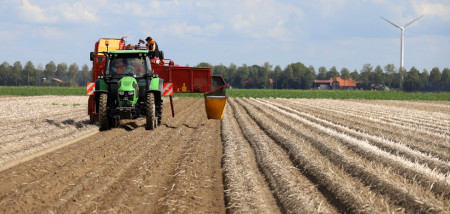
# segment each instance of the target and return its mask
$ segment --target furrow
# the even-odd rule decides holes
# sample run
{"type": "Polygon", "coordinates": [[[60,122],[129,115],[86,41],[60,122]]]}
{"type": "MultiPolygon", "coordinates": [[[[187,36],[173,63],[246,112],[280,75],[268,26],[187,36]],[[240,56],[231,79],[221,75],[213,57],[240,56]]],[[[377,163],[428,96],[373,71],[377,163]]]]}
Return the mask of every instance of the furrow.
{"type": "MultiPolygon", "coordinates": [[[[301,126],[291,130],[296,134],[296,135],[304,139],[320,152],[324,156],[334,163],[347,173],[352,176],[359,179],[372,190],[388,196],[391,198],[392,202],[410,211],[419,212],[433,212],[445,209],[445,206],[441,206],[442,201],[430,199],[419,200],[413,195],[409,194],[407,189],[402,188],[390,180],[378,175],[376,170],[368,171],[369,165],[361,166],[361,161],[344,156],[341,152],[345,147],[342,148],[330,149],[336,145],[336,143],[332,143],[334,138],[324,138],[320,135],[313,135],[303,128],[304,124],[302,125],[298,124],[297,126],[301,126]]],[[[262,112],[276,123],[286,128],[292,127],[292,124],[286,123],[286,120],[291,120],[296,115],[289,115],[280,110],[275,107],[267,108],[268,106],[255,102],[253,106],[256,112],[262,112]],[[271,116],[276,112],[286,115],[286,119],[276,119],[275,116],[271,116]]],[[[297,145],[285,144],[289,151],[295,150],[291,154],[296,154],[301,153],[301,149],[296,148],[297,145]]],[[[358,197],[370,196],[370,194],[364,194],[359,191],[350,191],[353,192],[359,192],[358,197]]],[[[343,184],[347,183],[350,187],[358,182],[350,183],[346,180],[341,183],[343,184]]],[[[366,205],[372,208],[378,208],[382,206],[378,205],[366,205]]],[[[264,123],[260,117],[255,117],[256,120],[261,120],[260,123],[264,123]]],[[[274,131],[272,134],[276,136],[280,134],[274,131]]],[[[391,207],[389,210],[395,209],[390,206],[383,205],[386,207],[391,207]]],[[[375,196],[375,198],[383,198],[380,196],[375,196]]],[[[309,129],[311,128],[305,125],[305,128],[309,129]]],[[[281,142],[287,142],[286,138],[281,142]]],[[[370,161],[362,161],[370,164],[370,161]]],[[[364,201],[369,201],[372,199],[365,199],[364,201]]],[[[279,138],[283,138],[285,136],[278,136],[279,138]]]]}
{"type": "Polygon", "coordinates": [[[255,156],[249,144],[245,139],[234,116],[234,110],[227,104],[226,112],[222,121],[222,130],[223,154],[222,163],[224,182],[227,210],[231,213],[279,213],[280,211],[276,204],[276,200],[272,195],[268,186],[258,169],[255,156]]]}
{"type": "Polygon", "coordinates": [[[392,140],[403,142],[407,147],[438,158],[444,161],[449,162],[450,150],[438,146],[426,136],[412,136],[411,133],[403,133],[401,129],[395,127],[388,124],[380,124],[374,123],[366,119],[360,118],[347,113],[324,110],[320,108],[308,106],[305,100],[305,103],[293,102],[289,102],[289,100],[281,99],[269,99],[270,102],[277,102],[282,103],[294,109],[316,117],[318,117],[342,126],[350,127],[356,131],[364,133],[368,133],[392,140]]]}
{"type": "Polygon", "coordinates": [[[306,119],[312,123],[319,124],[324,127],[332,129],[346,134],[362,141],[367,140],[370,144],[389,152],[394,155],[402,156],[413,162],[417,162],[427,166],[433,170],[435,169],[444,174],[447,174],[450,170],[450,163],[439,159],[427,154],[414,150],[403,144],[396,142],[367,133],[360,132],[347,127],[342,126],[302,112],[294,109],[289,105],[285,107],[287,105],[283,105],[276,103],[258,99],[257,102],[264,103],[275,106],[287,112],[292,113],[306,119]]]}
{"type": "Polygon", "coordinates": [[[245,137],[249,142],[255,153],[258,164],[268,181],[282,207],[282,212],[295,213],[325,212],[326,213],[335,212],[328,204],[325,199],[318,191],[314,185],[293,166],[286,153],[268,138],[260,128],[249,119],[244,109],[236,104],[233,99],[229,103],[234,110],[236,119],[240,125],[242,131],[245,137]]]}

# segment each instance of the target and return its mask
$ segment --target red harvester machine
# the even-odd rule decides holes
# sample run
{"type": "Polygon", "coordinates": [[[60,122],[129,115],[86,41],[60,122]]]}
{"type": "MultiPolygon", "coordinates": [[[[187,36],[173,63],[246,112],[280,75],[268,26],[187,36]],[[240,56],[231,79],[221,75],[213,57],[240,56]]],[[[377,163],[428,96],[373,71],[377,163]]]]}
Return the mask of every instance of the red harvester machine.
{"type": "MultiPolygon", "coordinates": [[[[210,67],[197,67],[175,66],[173,61],[169,59],[165,59],[161,50],[159,58],[153,57],[153,54],[147,50],[145,46],[126,44],[124,38],[118,39],[112,38],[101,38],[95,44],[95,48],[90,57],[93,62],[92,82],[88,82],[87,91],[89,95],[88,112],[90,116],[90,124],[98,120],[100,115],[100,129],[106,129],[112,125],[107,125],[102,128],[102,124],[113,124],[120,119],[125,119],[134,118],[147,114],[147,123],[153,123],[148,118],[148,112],[156,111],[155,117],[162,116],[162,101],[161,96],[169,96],[172,110],[172,116],[174,116],[173,102],[172,97],[172,93],[204,93],[205,103],[205,107],[208,119],[222,119],[226,103],[225,84],[222,76],[212,76],[210,67]],[[134,73],[134,83],[139,84],[135,93],[143,95],[140,101],[126,105],[122,99],[128,100],[122,96],[124,92],[120,93],[121,82],[123,83],[129,76],[121,76],[115,81],[113,77],[120,74],[115,71],[112,64],[121,57],[139,56],[142,58],[141,62],[142,70],[146,68],[146,73],[138,75],[134,73]],[[156,103],[156,110],[154,106],[152,111],[148,105],[149,101],[156,103]],[[148,100],[145,93],[152,93],[154,101],[148,100]],[[158,79],[160,86],[156,86],[156,89],[152,88],[156,79],[158,79]],[[120,92],[114,93],[110,89],[115,87],[120,92]],[[107,102],[107,107],[103,107],[99,102],[107,102]],[[102,98],[102,94],[106,94],[107,98],[102,98]],[[109,118],[103,122],[102,118],[109,118]],[[107,99],[107,101],[101,101],[101,99],[107,99]]],[[[154,122],[159,125],[162,121],[159,117],[159,122],[154,122]]],[[[156,128],[153,125],[149,129],[156,128]]],[[[134,66],[135,71],[138,68],[134,66]]]]}

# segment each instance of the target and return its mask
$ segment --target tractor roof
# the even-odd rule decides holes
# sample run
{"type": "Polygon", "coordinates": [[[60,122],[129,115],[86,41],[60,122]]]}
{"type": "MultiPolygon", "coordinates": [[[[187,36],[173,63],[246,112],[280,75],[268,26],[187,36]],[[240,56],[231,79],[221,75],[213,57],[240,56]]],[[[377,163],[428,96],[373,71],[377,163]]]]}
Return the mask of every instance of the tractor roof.
{"type": "Polygon", "coordinates": [[[107,52],[109,53],[117,54],[130,53],[147,53],[150,51],[146,50],[116,50],[112,51],[107,52]]]}

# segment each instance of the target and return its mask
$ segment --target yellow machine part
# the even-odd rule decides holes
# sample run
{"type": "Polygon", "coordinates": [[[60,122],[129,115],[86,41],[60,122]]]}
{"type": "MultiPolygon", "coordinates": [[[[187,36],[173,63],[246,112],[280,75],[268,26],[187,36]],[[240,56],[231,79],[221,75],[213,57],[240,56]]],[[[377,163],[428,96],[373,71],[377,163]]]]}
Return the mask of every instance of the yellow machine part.
{"type": "Polygon", "coordinates": [[[226,102],[226,96],[205,96],[205,106],[208,120],[209,119],[222,119],[225,108],[226,102]]]}
{"type": "Polygon", "coordinates": [[[98,52],[103,52],[117,50],[119,49],[121,39],[100,39],[99,41],[98,52]],[[107,46],[105,44],[106,41],[108,41],[109,43],[108,49],[107,46]]]}

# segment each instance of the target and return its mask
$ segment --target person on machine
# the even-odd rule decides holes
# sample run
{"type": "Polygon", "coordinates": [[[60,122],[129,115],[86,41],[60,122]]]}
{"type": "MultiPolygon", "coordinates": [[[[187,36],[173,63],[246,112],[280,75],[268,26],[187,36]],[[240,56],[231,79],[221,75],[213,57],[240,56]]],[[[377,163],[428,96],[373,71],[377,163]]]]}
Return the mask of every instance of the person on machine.
{"type": "Polygon", "coordinates": [[[153,57],[160,58],[159,55],[159,51],[158,44],[151,38],[153,37],[147,37],[146,39],[147,43],[146,45],[148,50],[150,50],[152,55],[151,54],[152,59],[153,57]]]}

